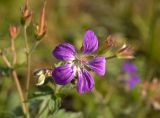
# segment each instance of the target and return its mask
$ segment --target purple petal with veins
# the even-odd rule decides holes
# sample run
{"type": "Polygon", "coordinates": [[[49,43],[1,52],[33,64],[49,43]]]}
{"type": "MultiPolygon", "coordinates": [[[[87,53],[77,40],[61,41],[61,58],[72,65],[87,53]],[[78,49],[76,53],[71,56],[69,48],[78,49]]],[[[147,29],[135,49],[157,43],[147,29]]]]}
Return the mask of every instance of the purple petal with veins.
{"type": "Polygon", "coordinates": [[[80,94],[91,91],[94,86],[94,81],[92,77],[89,73],[90,72],[88,72],[84,70],[79,70],[78,73],[77,90],[80,94]]]}
{"type": "Polygon", "coordinates": [[[55,83],[61,85],[65,85],[69,83],[73,80],[74,76],[74,72],[75,74],[73,65],[69,64],[65,64],[65,65],[60,66],[54,69],[52,73],[52,76],[55,81],[55,83]]]}
{"type": "Polygon", "coordinates": [[[105,57],[96,57],[88,63],[90,68],[95,71],[98,75],[103,76],[105,73],[106,69],[105,68],[106,62],[105,57]]]}
{"type": "Polygon", "coordinates": [[[59,45],[53,50],[53,55],[58,59],[64,61],[71,61],[75,59],[76,50],[75,50],[74,46],[68,43],[64,43],[59,45]]]}
{"type": "Polygon", "coordinates": [[[81,50],[84,54],[88,54],[92,53],[96,51],[98,47],[98,42],[97,37],[92,30],[88,30],[88,32],[87,30],[84,36],[84,40],[82,45],[81,50]]]}

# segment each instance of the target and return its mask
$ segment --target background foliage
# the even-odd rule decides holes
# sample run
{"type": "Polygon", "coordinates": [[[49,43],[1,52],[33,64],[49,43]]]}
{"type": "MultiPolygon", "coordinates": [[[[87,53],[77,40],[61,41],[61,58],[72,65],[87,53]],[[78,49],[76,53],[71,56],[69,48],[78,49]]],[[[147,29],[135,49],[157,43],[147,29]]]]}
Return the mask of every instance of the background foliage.
{"type": "MultiPolygon", "coordinates": [[[[138,67],[138,76],[142,79],[141,84],[145,81],[151,82],[152,79],[160,77],[160,32],[160,1],[158,0],[133,0],[48,0],[46,10],[48,32],[44,39],[40,44],[33,54],[31,63],[32,72],[38,68],[48,68],[52,67],[53,63],[57,61],[53,57],[51,53],[54,47],[61,42],[69,42],[80,48],[85,30],[89,29],[93,29],[98,36],[100,42],[100,46],[103,44],[107,36],[111,34],[119,40],[123,40],[129,43],[134,47],[136,53],[136,57],[132,62],[138,67]]],[[[119,82],[118,78],[122,72],[122,63],[124,60],[113,59],[107,61],[107,73],[101,80],[97,75],[95,77],[97,93],[92,93],[92,92],[80,95],[76,91],[75,89],[71,89],[69,92],[67,91],[62,99],[62,110],[56,112],[54,118],[77,118],[81,117],[90,118],[159,118],[160,116],[159,110],[151,106],[148,99],[142,99],[140,84],[134,89],[130,91],[125,89],[123,84],[119,82]]],[[[19,111],[19,99],[13,81],[10,77],[7,69],[3,64],[1,59],[0,61],[0,117],[3,118],[13,116],[13,111],[19,111]]],[[[25,2],[22,0],[0,0],[0,47],[1,49],[9,46],[9,40],[8,29],[11,24],[15,24],[18,26],[20,23],[20,9],[25,2]]],[[[24,66],[25,62],[24,45],[24,39],[20,31],[20,35],[15,39],[17,52],[18,74],[22,85],[24,85],[24,79],[26,75],[24,66]]],[[[34,34],[34,26],[37,22],[42,4],[42,0],[29,0],[29,6],[33,13],[33,19],[31,25],[28,30],[30,44],[35,41],[34,34]]],[[[32,86],[29,92],[37,91],[40,89],[35,86],[35,79],[32,75],[32,86]]],[[[54,107],[55,101],[49,101],[50,107],[54,107]]],[[[33,103],[33,110],[35,106],[38,103],[33,103]]],[[[41,117],[45,118],[45,116],[41,117]]]]}

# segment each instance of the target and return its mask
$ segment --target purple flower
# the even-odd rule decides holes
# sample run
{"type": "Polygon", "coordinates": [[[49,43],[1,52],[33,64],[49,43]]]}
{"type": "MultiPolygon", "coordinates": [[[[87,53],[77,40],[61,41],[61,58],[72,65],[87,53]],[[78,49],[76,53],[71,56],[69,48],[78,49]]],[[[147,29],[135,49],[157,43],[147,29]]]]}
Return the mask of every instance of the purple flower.
{"type": "Polygon", "coordinates": [[[93,71],[97,73],[99,76],[103,76],[105,73],[105,66],[106,62],[105,57],[101,56],[96,56],[90,55],[97,50],[98,46],[98,42],[97,37],[92,30],[87,30],[84,36],[84,40],[82,45],[80,53],[77,52],[74,46],[68,43],[64,43],[57,46],[53,51],[53,56],[62,61],[64,61],[65,64],[58,67],[53,70],[52,75],[52,76],[57,84],[61,85],[65,85],[69,83],[76,77],[78,78],[76,87],[78,92],[81,94],[85,92],[91,91],[94,86],[94,81],[89,71],[93,71]]]}
{"type": "Polygon", "coordinates": [[[137,67],[133,64],[128,62],[124,62],[123,65],[123,70],[124,72],[132,74],[132,73],[136,73],[137,69],[137,67]]]}
{"type": "Polygon", "coordinates": [[[129,88],[132,89],[138,84],[140,83],[140,78],[137,76],[130,76],[127,81],[126,81],[129,88]]]}
{"type": "Polygon", "coordinates": [[[128,87],[128,88],[133,89],[136,85],[140,83],[140,78],[138,77],[136,71],[137,73],[137,67],[133,64],[128,62],[124,62],[123,64],[123,68],[122,66],[124,72],[126,76],[124,76],[124,79],[128,87]]]}

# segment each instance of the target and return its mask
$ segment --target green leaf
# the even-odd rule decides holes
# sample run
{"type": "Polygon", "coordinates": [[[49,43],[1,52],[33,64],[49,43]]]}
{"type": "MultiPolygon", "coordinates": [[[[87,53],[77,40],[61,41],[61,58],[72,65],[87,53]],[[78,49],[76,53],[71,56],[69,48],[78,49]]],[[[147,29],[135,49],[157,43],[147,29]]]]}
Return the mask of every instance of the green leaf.
{"type": "Polygon", "coordinates": [[[52,113],[57,112],[59,109],[61,105],[61,98],[57,96],[51,96],[53,97],[49,100],[48,109],[49,107],[49,112],[52,113]]]}
{"type": "Polygon", "coordinates": [[[48,107],[51,112],[53,112],[55,109],[55,103],[54,99],[50,99],[49,102],[49,103],[48,107]]]}
{"type": "Polygon", "coordinates": [[[50,100],[46,98],[46,100],[45,100],[41,103],[38,115],[39,115],[39,118],[47,118],[49,110],[48,107],[49,101],[50,100]]]}
{"type": "Polygon", "coordinates": [[[45,97],[46,96],[51,95],[55,92],[54,91],[51,87],[47,86],[40,86],[39,88],[38,86],[38,91],[34,92],[35,93],[30,94],[29,98],[30,100],[33,99],[44,99],[45,97]]]}

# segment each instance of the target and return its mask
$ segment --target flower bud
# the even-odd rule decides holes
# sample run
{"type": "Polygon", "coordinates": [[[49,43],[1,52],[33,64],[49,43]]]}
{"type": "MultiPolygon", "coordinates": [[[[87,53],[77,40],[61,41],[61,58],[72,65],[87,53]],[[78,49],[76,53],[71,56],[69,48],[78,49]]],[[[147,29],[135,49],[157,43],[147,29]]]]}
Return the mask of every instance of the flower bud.
{"type": "Polygon", "coordinates": [[[40,14],[39,24],[37,26],[36,24],[35,33],[36,39],[39,40],[43,38],[47,31],[47,27],[45,22],[45,18],[46,10],[45,12],[46,2],[44,2],[44,5],[40,14]]]}
{"type": "Polygon", "coordinates": [[[21,21],[22,25],[29,25],[31,20],[32,14],[30,10],[29,9],[28,4],[28,0],[25,0],[25,4],[23,9],[21,9],[21,21]]]}
{"type": "Polygon", "coordinates": [[[116,42],[115,38],[110,35],[109,35],[105,41],[105,49],[108,49],[112,47],[115,47],[116,42]]]}
{"type": "Polygon", "coordinates": [[[16,26],[10,26],[9,31],[10,38],[13,39],[17,36],[17,31],[18,33],[17,28],[16,26]]]}
{"type": "Polygon", "coordinates": [[[35,70],[34,74],[38,80],[37,79],[37,84],[35,85],[39,86],[44,84],[46,78],[51,77],[52,71],[52,69],[40,69],[36,71],[35,70]]]}
{"type": "Polygon", "coordinates": [[[130,47],[125,44],[117,51],[116,56],[118,57],[116,58],[125,59],[133,59],[134,58],[133,51],[130,47]]]}

